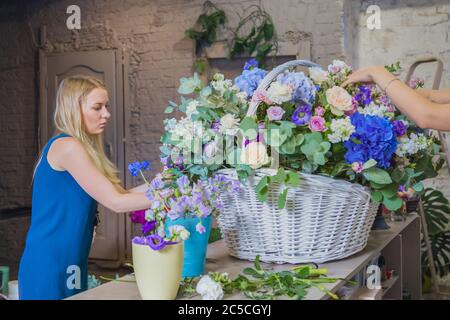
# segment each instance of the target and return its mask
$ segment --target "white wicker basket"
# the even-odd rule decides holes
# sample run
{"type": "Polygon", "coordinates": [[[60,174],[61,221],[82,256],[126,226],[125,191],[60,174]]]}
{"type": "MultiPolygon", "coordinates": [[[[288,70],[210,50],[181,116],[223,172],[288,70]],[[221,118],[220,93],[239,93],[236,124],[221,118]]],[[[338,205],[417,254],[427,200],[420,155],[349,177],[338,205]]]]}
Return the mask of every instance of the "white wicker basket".
{"type": "MultiPolygon", "coordinates": [[[[262,261],[280,263],[298,263],[315,262],[319,263],[344,258],[359,252],[366,246],[370,231],[379,205],[371,202],[370,190],[358,184],[323,176],[300,173],[301,177],[300,186],[289,189],[285,209],[279,210],[277,204],[279,195],[285,186],[279,185],[271,185],[267,202],[262,203],[257,198],[255,187],[263,176],[276,174],[275,169],[258,169],[243,187],[243,191],[237,195],[222,195],[224,209],[217,219],[227,247],[231,255],[241,259],[254,260],[258,254],[262,261]]],[[[318,66],[308,61],[294,60],[279,66],[266,75],[257,89],[267,89],[275,77],[288,68],[296,66],[318,66]]],[[[234,169],[224,169],[217,172],[233,179],[238,179],[234,169]]],[[[248,117],[254,115],[258,106],[258,102],[252,102],[247,113],[248,117]]]]}

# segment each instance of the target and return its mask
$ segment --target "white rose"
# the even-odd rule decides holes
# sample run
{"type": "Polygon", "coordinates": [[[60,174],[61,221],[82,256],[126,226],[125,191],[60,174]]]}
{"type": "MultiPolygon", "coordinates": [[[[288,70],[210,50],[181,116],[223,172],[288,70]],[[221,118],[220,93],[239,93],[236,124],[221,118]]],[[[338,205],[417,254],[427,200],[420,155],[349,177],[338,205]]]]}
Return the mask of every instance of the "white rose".
{"type": "Polygon", "coordinates": [[[328,72],[317,67],[313,67],[309,68],[309,73],[310,77],[315,83],[319,84],[327,80],[328,78],[328,72]]]}
{"type": "Polygon", "coordinates": [[[241,162],[250,166],[251,168],[256,169],[268,163],[270,159],[267,153],[266,147],[264,143],[254,141],[249,143],[241,152],[241,162]]]}
{"type": "Polygon", "coordinates": [[[221,129],[223,131],[227,134],[232,135],[236,134],[239,129],[239,119],[235,118],[235,116],[231,114],[226,114],[220,119],[221,129]]]}
{"type": "Polygon", "coordinates": [[[223,290],[220,284],[211,279],[208,275],[206,275],[201,278],[198,283],[196,289],[197,293],[201,294],[203,300],[219,300],[223,299],[223,294],[224,296],[223,290]]]}
{"type": "Polygon", "coordinates": [[[279,83],[280,82],[273,82],[267,91],[267,95],[269,99],[270,100],[274,103],[277,104],[281,104],[284,102],[291,101],[292,97],[293,90],[291,86],[279,83]]]}
{"type": "Polygon", "coordinates": [[[342,116],[344,113],[344,111],[350,111],[352,108],[352,97],[346,90],[338,86],[334,86],[326,91],[326,97],[329,104],[330,104],[332,113],[338,116],[342,116]]]}
{"type": "Polygon", "coordinates": [[[217,141],[214,140],[205,145],[204,150],[204,156],[207,158],[212,158],[218,153],[219,149],[219,147],[217,141]]]}

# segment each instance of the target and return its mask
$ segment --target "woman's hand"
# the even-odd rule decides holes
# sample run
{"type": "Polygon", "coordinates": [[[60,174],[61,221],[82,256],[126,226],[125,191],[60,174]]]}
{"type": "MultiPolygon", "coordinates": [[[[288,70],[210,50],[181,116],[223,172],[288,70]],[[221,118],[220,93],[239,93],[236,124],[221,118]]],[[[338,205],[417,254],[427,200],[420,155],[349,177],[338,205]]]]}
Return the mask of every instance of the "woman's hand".
{"type": "Polygon", "coordinates": [[[344,87],[350,84],[352,84],[360,82],[366,83],[375,82],[376,80],[376,75],[380,74],[383,71],[385,71],[384,67],[376,66],[372,66],[374,67],[369,67],[360,69],[350,74],[347,79],[343,82],[342,87],[344,87]]]}

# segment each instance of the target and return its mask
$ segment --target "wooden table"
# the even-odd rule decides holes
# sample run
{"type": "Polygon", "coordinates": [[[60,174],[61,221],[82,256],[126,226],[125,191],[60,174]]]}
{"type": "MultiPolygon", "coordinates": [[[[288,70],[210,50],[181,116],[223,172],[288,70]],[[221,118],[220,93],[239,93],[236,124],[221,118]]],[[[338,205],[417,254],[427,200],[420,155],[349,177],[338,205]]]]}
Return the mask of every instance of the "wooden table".
{"type": "MultiPolygon", "coordinates": [[[[386,253],[392,255],[394,260],[400,259],[399,270],[399,280],[396,286],[398,288],[391,290],[398,292],[392,297],[401,299],[402,288],[406,288],[410,291],[413,299],[419,299],[421,290],[420,257],[420,228],[419,217],[415,214],[411,214],[405,221],[389,222],[391,228],[387,230],[377,230],[371,232],[366,249],[346,259],[327,263],[319,264],[319,268],[327,268],[329,272],[326,276],[334,278],[350,279],[367,265],[380,252],[392,246],[386,253]],[[400,240],[400,248],[396,244],[395,239],[400,240]],[[403,240],[403,252],[401,244],[403,240]]],[[[135,300],[141,298],[133,275],[127,275],[118,279],[124,281],[112,281],[68,298],[74,300],[101,300],[105,299],[135,300]]],[[[224,241],[220,240],[209,245],[206,264],[206,271],[228,272],[231,279],[235,278],[244,268],[253,266],[253,262],[241,260],[228,255],[224,241]]],[[[263,268],[276,271],[291,269],[294,265],[288,264],[274,264],[260,263],[263,268]]],[[[311,288],[305,298],[315,300],[328,299],[327,295],[315,288],[311,288]]],[[[333,283],[323,285],[334,294],[347,282],[340,280],[333,283]]],[[[246,299],[240,292],[232,295],[227,295],[224,299],[246,299]]],[[[201,299],[197,295],[194,299],[201,299]]]]}

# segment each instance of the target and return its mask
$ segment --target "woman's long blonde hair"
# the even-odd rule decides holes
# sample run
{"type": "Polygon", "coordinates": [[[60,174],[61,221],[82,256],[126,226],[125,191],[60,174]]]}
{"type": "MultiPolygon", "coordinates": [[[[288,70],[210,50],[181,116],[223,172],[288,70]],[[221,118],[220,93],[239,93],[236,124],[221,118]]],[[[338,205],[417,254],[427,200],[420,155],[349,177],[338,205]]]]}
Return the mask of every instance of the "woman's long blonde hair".
{"type": "Polygon", "coordinates": [[[118,176],[118,171],[116,167],[107,157],[104,151],[103,140],[102,134],[89,134],[84,123],[82,112],[82,106],[86,101],[87,95],[95,89],[99,88],[107,90],[105,84],[101,81],[91,76],[75,75],[64,79],[59,86],[56,97],[56,107],[54,115],[54,122],[56,131],[66,133],[81,142],[95,166],[114,184],[120,183],[118,176]]]}

